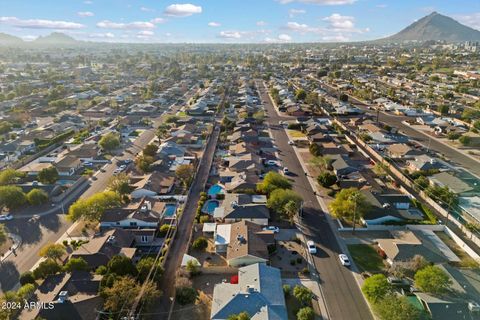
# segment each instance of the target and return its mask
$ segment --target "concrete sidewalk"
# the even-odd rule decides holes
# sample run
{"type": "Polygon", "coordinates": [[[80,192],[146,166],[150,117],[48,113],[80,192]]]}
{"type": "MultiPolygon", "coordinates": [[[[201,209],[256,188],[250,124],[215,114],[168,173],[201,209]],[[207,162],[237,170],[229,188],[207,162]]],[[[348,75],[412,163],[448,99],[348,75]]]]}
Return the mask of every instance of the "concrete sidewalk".
{"type": "Polygon", "coordinates": [[[7,236],[12,239],[13,244],[11,248],[0,257],[0,262],[2,262],[8,258],[11,254],[15,254],[15,252],[20,246],[22,242],[22,240],[20,236],[10,233],[8,233],[7,236]]]}

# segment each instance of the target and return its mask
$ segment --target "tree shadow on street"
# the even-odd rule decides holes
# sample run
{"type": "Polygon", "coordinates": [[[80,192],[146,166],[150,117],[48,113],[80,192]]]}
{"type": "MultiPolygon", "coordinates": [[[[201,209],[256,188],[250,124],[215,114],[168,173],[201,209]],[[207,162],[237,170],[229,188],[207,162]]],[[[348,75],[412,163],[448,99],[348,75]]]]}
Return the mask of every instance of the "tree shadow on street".
{"type": "Polygon", "coordinates": [[[22,238],[22,244],[30,244],[35,243],[41,240],[42,234],[39,222],[36,220],[26,219],[17,219],[9,223],[7,227],[10,232],[19,236],[22,238]]]}
{"type": "Polygon", "coordinates": [[[15,287],[19,280],[19,275],[20,275],[14,263],[10,261],[5,261],[0,263],[0,286],[3,292],[11,290],[15,287]]]}

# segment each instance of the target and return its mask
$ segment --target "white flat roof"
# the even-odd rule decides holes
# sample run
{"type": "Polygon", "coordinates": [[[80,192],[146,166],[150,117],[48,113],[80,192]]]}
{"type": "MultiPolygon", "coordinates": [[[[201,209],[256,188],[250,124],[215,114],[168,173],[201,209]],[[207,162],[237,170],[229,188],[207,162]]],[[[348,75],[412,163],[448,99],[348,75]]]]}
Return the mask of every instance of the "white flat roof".
{"type": "Polygon", "coordinates": [[[230,243],[231,225],[232,224],[219,224],[221,225],[217,225],[215,237],[215,245],[225,245],[230,243]]]}
{"type": "Polygon", "coordinates": [[[267,201],[267,197],[264,195],[252,195],[252,202],[255,203],[266,203],[267,201]]]}
{"type": "Polygon", "coordinates": [[[216,228],[216,223],[204,223],[203,226],[202,232],[215,232],[216,228]]]}

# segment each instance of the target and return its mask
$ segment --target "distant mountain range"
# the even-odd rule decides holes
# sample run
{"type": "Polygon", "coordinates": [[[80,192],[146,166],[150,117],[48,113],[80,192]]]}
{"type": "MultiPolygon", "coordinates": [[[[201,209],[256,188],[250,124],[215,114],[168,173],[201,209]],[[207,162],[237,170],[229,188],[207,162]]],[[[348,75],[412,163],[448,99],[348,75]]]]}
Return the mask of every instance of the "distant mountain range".
{"type": "Polygon", "coordinates": [[[9,46],[17,46],[33,44],[36,45],[72,45],[82,43],[82,42],[77,40],[72,37],[62,33],[58,32],[54,32],[46,36],[42,36],[32,41],[25,41],[18,37],[3,33],[0,33],[0,45],[9,46]]]}
{"type": "Polygon", "coordinates": [[[423,41],[440,40],[449,42],[480,41],[480,31],[474,29],[464,25],[449,17],[435,12],[432,13],[413,23],[396,34],[378,41],[392,42],[413,41],[423,41]]]}
{"type": "MultiPolygon", "coordinates": [[[[450,42],[480,41],[480,31],[464,25],[449,17],[435,12],[433,12],[410,25],[396,34],[386,38],[376,40],[372,41],[385,43],[411,41],[433,41],[440,40],[450,42]]],[[[25,41],[18,37],[3,33],[0,33],[0,46],[45,45],[49,46],[68,45],[77,45],[86,44],[87,42],[77,40],[70,36],[58,32],[54,32],[46,36],[40,37],[33,41],[25,41]]]]}

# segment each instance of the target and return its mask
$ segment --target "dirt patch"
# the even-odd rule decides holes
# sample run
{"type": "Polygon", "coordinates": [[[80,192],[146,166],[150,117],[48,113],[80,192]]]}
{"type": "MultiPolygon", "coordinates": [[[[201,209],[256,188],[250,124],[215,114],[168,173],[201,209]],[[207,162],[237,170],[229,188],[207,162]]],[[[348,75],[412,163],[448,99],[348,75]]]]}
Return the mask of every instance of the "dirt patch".
{"type": "Polygon", "coordinates": [[[177,320],[191,319],[206,320],[210,319],[211,299],[207,296],[200,290],[198,298],[195,304],[184,306],[177,304],[175,304],[172,314],[172,319],[177,320]]]}
{"type": "Polygon", "coordinates": [[[301,272],[307,267],[307,263],[305,257],[306,252],[304,247],[294,241],[278,241],[276,245],[276,251],[272,254],[270,258],[270,262],[271,266],[276,267],[280,269],[283,277],[289,277],[306,276],[308,275],[301,272]]]}
{"type": "MultiPolygon", "coordinates": [[[[215,252],[215,246],[213,238],[209,237],[205,237],[208,241],[208,248],[204,251],[190,249],[189,254],[197,258],[200,263],[202,267],[221,266],[227,266],[226,254],[220,254],[215,252]]],[[[204,236],[197,232],[195,239],[199,236],[204,236]]]]}
{"type": "Polygon", "coordinates": [[[79,221],[79,222],[75,228],[69,233],[70,237],[88,237],[93,236],[97,231],[98,233],[98,224],[92,223],[93,222],[88,222],[81,220],[83,221],[79,221]]]}

